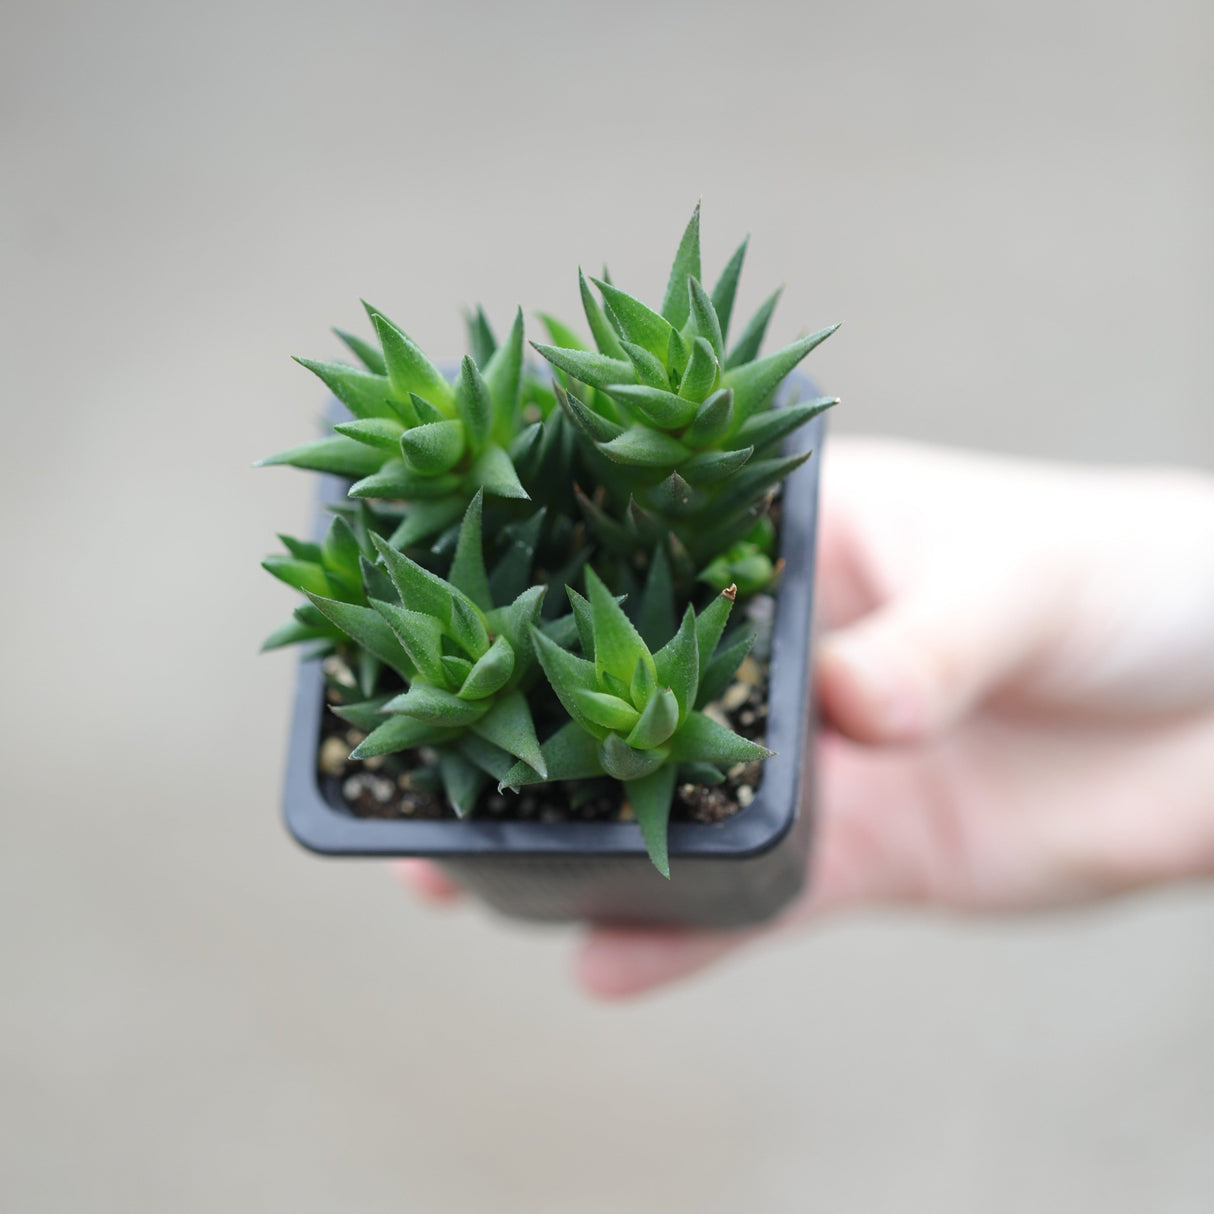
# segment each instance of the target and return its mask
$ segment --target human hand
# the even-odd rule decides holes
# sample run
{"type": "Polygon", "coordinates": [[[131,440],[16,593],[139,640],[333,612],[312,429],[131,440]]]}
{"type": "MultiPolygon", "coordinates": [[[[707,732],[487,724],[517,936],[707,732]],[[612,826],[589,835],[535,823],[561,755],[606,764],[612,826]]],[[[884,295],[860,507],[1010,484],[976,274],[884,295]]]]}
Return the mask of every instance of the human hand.
{"type": "MultiPolygon", "coordinates": [[[[864,905],[919,903],[956,911],[1022,911],[1074,904],[1155,883],[1214,873],[1214,481],[1174,470],[1102,470],[1031,463],[882,441],[835,439],[824,460],[818,577],[816,683],[825,730],[818,741],[819,819],[812,868],[804,898],[772,926],[741,932],[594,927],[578,958],[581,982],[606,997],[634,994],[692,973],[762,935],[777,935],[828,911],[864,905]]],[[[414,887],[431,898],[452,898],[458,891],[432,866],[410,862],[404,867],[414,887]]]]}

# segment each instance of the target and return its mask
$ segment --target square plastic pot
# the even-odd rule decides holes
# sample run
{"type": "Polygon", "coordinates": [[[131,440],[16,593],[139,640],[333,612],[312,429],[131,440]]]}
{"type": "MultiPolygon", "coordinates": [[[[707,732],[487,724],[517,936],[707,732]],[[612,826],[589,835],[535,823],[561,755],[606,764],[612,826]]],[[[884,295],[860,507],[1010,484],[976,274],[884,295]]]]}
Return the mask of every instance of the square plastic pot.
{"type": "MultiPolygon", "coordinates": [[[[635,822],[373,819],[354,816],[332,781],[326,794],[316,768],[325,701],[319,661],[301,662],[294,704],[284,796],[285,821],[290,832],[305,848],[329,856],[431,858],[474,895],[505,914],[535,920],[587,920],[710,927],[740,927],[768,920],[796,897],[804,885],[812,833],[814,781],[810,659],[819,467],[824,425],[820,416],[793,438],[798,448],[813,447],[814,455],[786,480],[782,502],[779,551],[786,564],[776,600],[770,661],[767,746],[777,753],[764,764],[764,776],[751,805],[716,823],[672,822],[669,830],[670,879],[662,878],[648,859],[635,822]]],[[[341,500],[346,486],[336,478],[324,477],[320,501],[341,500]]],[[[803,400],[810,394],[805,379],[793,376],[781,391],[785,397],[795,387],[803,400]]]]}

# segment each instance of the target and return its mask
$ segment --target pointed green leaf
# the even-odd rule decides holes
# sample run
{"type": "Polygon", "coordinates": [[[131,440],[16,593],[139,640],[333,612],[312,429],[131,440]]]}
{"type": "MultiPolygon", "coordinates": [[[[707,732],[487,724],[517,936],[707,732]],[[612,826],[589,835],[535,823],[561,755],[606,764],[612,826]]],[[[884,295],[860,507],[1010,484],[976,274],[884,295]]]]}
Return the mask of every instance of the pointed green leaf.
{"type": "Polygon", "coordinates": [[[701,452],[680,466],[680,474],[693,486],[701,486],[717,483],[734,474],[748,462],[753,453],[753,447],[748,446],[734,450],[701,452]]]}
{"type": "Polygon", "coordinates": [[[451,388],[436,368],[413,340],[383,314],[370,305],[364,303],[381,344],[391,386],[398,399],[408,399],[410,393],[415,392],[443,407],[445,411],[453,412],[454,402],[451,388]]]}
{"type": "Polygon", "coordinates": [[[683,441],[694,447],[703,447],[714,443],[721,439],[729,430],[733,420],[733,392],[729,389],[722,389],[712,393],[698,408],[695,417],[683,437],[683,441]]]}
{"type": "Polygon", "coordinates": [[[293,558],[321,565],[323,558],[321,546],[315,542],[301,540],[279,532],[277,537],[293,558]]]}
{"type": "Polygon", "coordinates": [[[478,305],[475,312],[465,312],[465,320],[468,332],[469,351],[479,367],[486,365],[497,348],[497,342],[491,327],[482,307],[478,305]]]}
{"type": "Polygon", "coordinates": [[[401,598],[401,602],[413,610],[444,620],[449,617],[453,599],[460,593],[453,587],[394,548],[379,536],[373,536],[374,543],[401,598]]]}
{"type": "Polygon", "coordinates": [[[719,372],[718,360],[708,340],[700,335],[693,340],[691,354],[679,388],[679,396],[698,403],[704,401],[715,388],[719,372]]]}
{"type": "Polygon", "coordinates": [[[580,431],[592,440],[598,442],[607,442],[623,432],[623,427],[593,411],[572,393],[568,393],[557,383],[554,387],[558,403],[580,431]]]}
{"type": "Polygon", "coordinates": [[[610,386],[605,391],[613,398],[624,403],[646,418],[652,425],[664,430],[680,430],[689,423],[694,416],[697,405],[695,401],[685,399],[669,391],[647,386],[627,384],[610,386]]]}
{"type": "Polygon", "coordinates": [[[293,618],[273,631],[263,642],[260,648],[260,652],[268,652],[289,645],[308,641],[328,639],[323,631],[305,624],[293,618]]]}
{"type": "Polygon", "coordinates": [[[671,741],[670,750],[671,758],[681,762],[706,762],[723,767],[770,757],[774,752],[737,734],[696,710],[691,713],[671,741]]]}
{"type": "Polygon", "coordinates": [[[576,380],[594,387],[604,387],[609,384],[630,382],[635,375],[632,363],[622,358],[618,359],[594,352],[564,349],[532,342],[533,348],[552,365],[572,376],[576,380]]]}
{"type": "Polygon", "coordinates": [[[670,875],[667,838],[669,817],[674,793],[676,769],[672,766],[663,767],[640,779],[627,782],[625,786],[629,804],[640,827],[648,854],[655,867],[667,879],[670,875]]]}
{"type": "Polygon", "coordinates": [[[658,545],[653,551],[644,589],[635,618],[638,630],[643,640],[651,650],[655,650],[670,639],[675,630],[675,592],[669,562],[663,545],[658,545]]]}
{"type": "Polygon", "coordinates": [[[440,621],[430,615],[408,609],[397,604],[380,600],[372,600],[371,605],[385,620],[409,656],[422,678],[439,687],[448,687],[446,673],[441,661],[443,628],[440,621]]]}
{"type": "Polygon", "coordinates": [[[483,655],[478,659],[457,694],[464,700],[481,700],[496,694],[509,680],[515,668],[515,653],[506,636],[498,636],[483,655]]]}
{"type": "Polygon", "coordinates": [[[636,707],[643,707],[657,691],[656,674],[656,668],[654,663],[646,662],[643,658],[638,660],[634,669],[628,689],[628,696],[636,707]]]}
{"type": "Polygon", "coordinates": [[[334,327],[333,332],[363,364],[368,371],[385,379],[387,375],[386,364],[380,349],[371,343],[356,335],[334,327]]]}
{"type": "Polygon", "coordinates": [[[711,300],[696,277],[689,281],[689,300],[691,313],[697,334],[708,340],[718,360],[724,358],[723,340],[720,323],[711,300]]]}
{"type": "Polygon", "coordinates": [[[510,332],[483,369],[483,377],[493,403],[494,413],[494,433],[499,442],[507,442],[515,430],[519,409],[522,377],[524,324],[522,310],[518,308],[510,332]]]}
{"type": "Polygon", "coordinates": [[[726,370],[746,364],[757,358],[769,322],[782,293],[783,287],[775,291],[763,302],[747,324],[740,337],[723,362],[726,370]]]}
{"type": "Polygon", "coordinates": [[[411,502],[405,515],[391,537],[390,542],[393,548],[406,549],[443,531],[459,518],[463,510],[463,500],[458,497],[446,497],[428,501],[424,500],[411,502]]]}
{"type": "Polygon", "coordinates": [[[595,641],[595,668],[598,673],[609,671],[621,679],[631,679],[638,661],[653,671],[653,658],[637,630],[591,566],[586,568],[586,585],[591,606],[595,641]]]}
{"type": "Polygon", "coordinates": [[[742,661],[752,649],[757,635],[752,631],[745,631],[717,653],[713,655],[702,675],[697,695],[697,708],[701,708],[721,696],[732,680],[742,661]]]}
{"type": "Polygon", "coordinates": [[[413,678],[414,667],[406,652],[384,619],[372,608],[338,601],[308,592],[308,597],[321,613],[345,634],[406,678],[413,678]]]}
{"type": "Polygon", "coordinates": [[[412,717],[396,716],[387,719],[373,729],[369,735],[350,754],[351,759],[364,759],[442,742],[450,736],[450,731],[436,728],[412,717]]]}
{"type": "Polygon", "coordinates": [[[539,312],[535,315],[540,319],[548,333],[551,342],[556,346],[571,349],[585,350],[587,347],[584,342],[572,329],[557,318],[546,312],[539,312]]]}
{"type": "Polygon", "coordinates": [[[471,483],[482,487],[486,493],[494,496],[519,500],[530,500],[519,479],[509,456],[499,445],[491,444],[478,456],[469,469],[468,478],[471,483]]]}
{"type": "Polygon", "coordinates": [[[676,328],[681,329],[688,319],[687,284],[689,277],[699,278],[701,273],[700,238],[700,207],[698,203],[682,237],[672,265],[661,310],[662,316],[676,328]]]}
{"type": "Polygon", "coordinates": [[[400,438],[405,429],[400,420],[384,418],[369,418],[334,424],[334,429],[337,433],[369,446],[388,450],[395,454],[399,447],[400,438]]]}
{"type": "Polygon", "coordinates": [[[688,605],[677,632],[654,656],[657,680],[671,689],[678,707],[678,717],[680,724],[695,705],[699,679],[699,649],[697,633],[697,620],[693,609],[688,605]]]}
{"type": "Polygon", "coordinates": [[[444,747],[439,753],[438,764],[440,776],[447,799],[458,816],[462,818],[472,812],[488,779],[484,772],[452,747],[444,747]]]}
{"type": "Polygon", "coordinates": [[[603,736],[604,730],[596,725],[583,712],[576,693],[580,690],[598,690],[594,664],[559,647],[536,628],[531,633],[535,653],[550,685],[565,709],[573,719],[597,738],[603,736]]]}
{"type": "Polygon", "coordinates": [[[630,731],[640,718],[638,711],[627,701],[605,692],[577,689],[575,693],[579,706],[586,717],[605,730],[624,732],[630,731]]]}
{"type": "Polygon", "coordinates": [[[738,430],[735,441],[749,444],[759,448],[776,444],[789,434],[838,403],[837,398],[820,398],[812,401],[759,412],[748,418],[738,430]]]}
{"type": "Polygon", "coordinates": [[[812,451],[796,455],[749,461],[747,465],[735,474],[729,486],[732,503],[738,505],[765,492],[785,478],[812,456],[812,451]]]}
{"type": "Polygon", "coordinates": [[[622,345],[625,353],[635,369],[637,382],[645,386],[666,391],[670,391],[670,378],[665,366],[660,359],[642,347],[626,340],[622,345]]]}
{"type": "Polygon", "coordinates": [[[664,764],[667,756],[663,749],[638,750],[631,747],[618,734],[608,733],[599,746],[598,756],[604,770],[609,775],[618,780],[624,781],[637,780],[654,772],[664,764]]]}
{"type": "Polygon", "coordinates": [[[383,462],[383,453],[341,434],[302,444],[257,461],[255,467],[285,465],[349,478],[364,477],[377,471],[383,462]]]}
{"type": "Polygon", "coordinates": [[[382,417],[391,418],[396,416],[390,383],[385,376],[338,363],[331,363],[296,357],[295,361],[318,376],[356,418],[382,417]]]}
{"type": "Polygon", "coordinates": [[[710,660],[714,653],[730,616],[736,597],[736,590],[732,592],[728,588],[712,600],[698,615],[695,626],[696,630],[698,679],[702,680],[710,660]]]}
{"type": "Polygon", "coordinates": [[[570,602],[583,654],[588,660],[593,661],[594,653],[592,610],[588,601],[570,585],[566,585],[566,592],[570,602]]]}
{"type": "Polygon", "coordinates": [[[615,462],[640,467],[668,468],[676,466],[691,455],[690,449],[673,437],[647,426],[637,425],[631,427],[608,443],[600,444],[599,449],[615,462]]]}
{"type": "Polygon", "coordinates": [[[448,495],[460,487],[459,475],[449,474],[426,476],[407,466],[402,458],[386,462],[378,471],[352,484],[348,494],[355,498],[375,498],[409,500],[423,499],[428,500],[448,495]]]}
{"type": "Polygon", "coordinates": [[[467,435],[468,442],[473,453],[478,453],[489,439],[493,424],[493,403],[489,389],[472,358],[466,355],[462,360],[460,375],[455,394],[457,410],[467,435]]]}
{"type": "Polygon", "coordinates": [[[482,518],[483,491],[478,490],[465,511],[448,577],[450,583],[465,594],[483,611],[489,611],[493,605],[483,557],[482,518]]]}
{"type": "Polygon", "coordinates": [[[834,325],[809,336],[802,338],[770,356],[727,371],[722,379],[723,386],[732,387],[735,395],[735,409],[740,417],[747,418],[767,402],[781,382],[806,355],[830,336],[840,326],[834,325]]]}
{"type": "Polygon", "coordinates": [[[488,707],[487,703],[465,701],[447,691],[424,682],[417,681],[412,684],[406,692],[391,699],[384,706],[384,712],[407,715],[429,724],[446,728],[458,728],[467,727],[484,715],[488,707]]]}
{"type": "Polygon", "coordinates": [[[473,662],[465,657],[449,654],[443,654],[440,660],[445,676],[444,684],[449,688],[461,688],[473,668],[473,662]]]}
{"type": "Polygon", "coordinates": [[[738,284],[749,241],[748,236],[737,249],[726,266],[712,291],[712,302],[718,316],[723,337],[727,337],[738,284]]]}
{"type": "Polygon", "coordinates": [[[585,314],[599,353],[613,359],[622,359],[624,355],[619,338],[593,294],[580,266],[578,272],[580,294],[585,314]]]}
{"type": "Polygon", "coordinates": [[[474,659],[480,659],[490,647],[488,632],[482,614],[465,596],[457,592],[452,597],[449,631],[454,640],[474,659]]]}
{"type": "Polygon", "coordinates": [[[539,622],[548,587],[541,585],[528,587],[520,593],[508,607],[496,610],[491,617],[494,628],[510,642],[515,654],[514,672],[509,683],[515,684],[532,670],[535,658],[531,628],[539,622]]]}
{"type": "Polygon", "coordinates": [[[690,353],[678,329],[671,328],[666,354],[666,364],[670,368],[672,381],[677,377],[681,377],[685,372],[690,353]]]}
{"type": "Polygon", "coordinates": [[[310,562],[296,560],[292,557],[275,554],[263,559],[262,566],[265,570],[294,589],[326,596],[332,594],[329,580],[321,566],[310,562]]]}
{"type": "Polygon", "coordinates": [[[446,414],[423,396],[415,392],[410,392],[408,400],[416,418],[412,425],[425,425],[450,420],[446,414]]]}
{"type": "Polygon", "coordinates": [[[466,436],[464,426],[460,420],[453,419],[419,426],[402,433],[400,441],[401,448],[408,465],[423,475],[430,476],[445,473],[452,469],[464,453],[466,436]]]}
{"type": "Polygon", "coordinates": [[[639,750],[651,750],[664,744],[673,734],[679,723],[680,707],[671,688],[661,688],[649,699],[636,724],[626,738],[628,745],[639,750]]]}
{"type": "Polygon", "coordinates": [[[462,733],[458,739],[457,746],[461,755],[500,784],[508,774],[516,762],[515,757],[469,730],[462,733]]]}
{"type": "Polygon", "coordinates": [[[546,511],[541,509],[522,522],[503,528],[498,537],[499,546],[504,540],[507,548],[489,576],[489,585],[494,602],[508,602],[517,597],[530,583],[534,555],[541,533],[546,511]]]}
{"type": "Polygon", "coordinates": [[[381,708],[391,695],[382,695],[361,702],[344,705],[330,705],[331,709],[338,717],[366,733],[371,732],[386,720],[381,708]]]}
{"type": "MultiPolygon", "coordinates": [[[[554,781],[587,779],[604,774],[598,755],[597,739],[588,733],[575,721],[569,721],[540,747],[547,770],[547,779],[554,781]]],[[[543,780],[544,776],[524,762],[518,762],[502,781],[501,787],[514,789],[543,780]]]]}
{"type": "Polygon", "coordinates": [[[547,766],[536,735],[531,713],[524,695],[516,690],[498,698],[488,713],[471,727],[475,733],[525,762],[542,776],[548,776],[547,766]]]}
{"type": "Polygon", "coordinates": [[[672,327],[669,321],[659,314],[654,312],[639,300],[616,287],[599,279],[592,279],[620,324],[626,339],[646,349],[660,359],[665,357],[669,343],[669,335],[672,327]]]}

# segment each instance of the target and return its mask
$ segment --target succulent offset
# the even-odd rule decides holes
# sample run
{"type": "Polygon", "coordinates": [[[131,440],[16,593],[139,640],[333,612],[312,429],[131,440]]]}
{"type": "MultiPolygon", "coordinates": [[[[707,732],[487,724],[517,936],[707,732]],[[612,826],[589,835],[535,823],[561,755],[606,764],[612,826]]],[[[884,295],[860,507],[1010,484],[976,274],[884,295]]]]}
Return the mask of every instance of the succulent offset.
{"type": "Polygon", "coordinates": [[[322,543],[280,537],[286,552],[266,559],[265,568],[305,596],[291,620],[267,638],[265,649],[304,642],[345,662],[360,699],[344,688],[333,710],[364,735],[349,759],[375,762],[401,751],[417,752],[460,817],[475,811],[488,786],[503,791],[616,787],[622,812],[634,815],[654,866],[668,876],[667,827],[677,784],[720,784],[728,770],[766,758],[766,748],[728,728],[714,706],[755,639],[744,627],[726,630],[735,600],[775,590],[779,576],[772,506],[780,482],[810,455],[784,452],[787,437],[836,401],[822,399],[772,406],[777,390],[805,355],[835,330],[823,329],[763,358],[758,355],[779,292],[767,299],[731,346],[727,340],[747,242],[741,244],[710,292],[701,283],[698,206],[679,245],[662,303],[655,311],[604,277],[578,280],[592,345],[550,314],[540,314],[552,343],[532,343],[551,368],[549,380],[525,364],[522,311],[499,345],[481,309],[467,318],[471,350],[449,378],[383,312],[367,307],[377,343],[338,331],[361,365],[298,360],[320,377],[350,413],[327,436],[260,461],[331,473],[348,480],[349,506],[338,507],[322,543]]]}

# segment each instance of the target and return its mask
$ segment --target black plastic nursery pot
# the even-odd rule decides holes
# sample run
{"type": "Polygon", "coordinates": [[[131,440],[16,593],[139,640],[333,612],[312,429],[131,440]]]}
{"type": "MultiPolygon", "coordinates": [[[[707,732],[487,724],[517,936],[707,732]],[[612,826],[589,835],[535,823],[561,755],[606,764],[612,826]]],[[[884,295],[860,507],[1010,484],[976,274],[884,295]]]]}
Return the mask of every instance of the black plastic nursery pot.
{"type": "MultiPolygon", "coordinates": [[[[578,920],[725,928],[753,925],[771,918],[795,898],[805,883],[814,816],[813,713],[810,659],[819,470],[824,426],[819,416],[793,439],[798,449],[812,448],[815,454],[785,481],[778,548],[785,563],[774,612],[765,743],[776,754],[764,762],[762,780],[751,803],[720,822],[672,821],[669,831],[670,879],[662,877],[650,863],[636,822],[538,821],[476,818],[433,820],[357,817],[343,799],[337,782],[320,778],[317,761],[325,706],[323,674],[318,660],[301,662],[294,705],[284,797],[285,819],[290,832],[307,849],[331,856],[422,857],[433,860],[472,894],[505,914],[533,920],[578,920]]],[[[794,374],[781,388],[781,398],[810,396],[807,380],[794,374]]],[[[346,488],[338,478],[323,477],[320,502],[342,499],[346,488]]]]}

